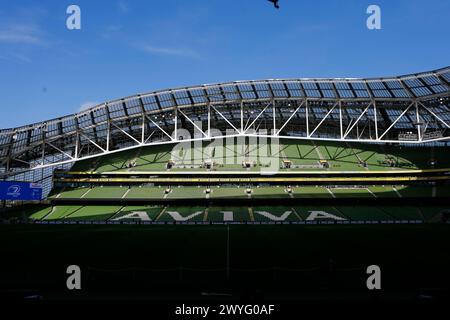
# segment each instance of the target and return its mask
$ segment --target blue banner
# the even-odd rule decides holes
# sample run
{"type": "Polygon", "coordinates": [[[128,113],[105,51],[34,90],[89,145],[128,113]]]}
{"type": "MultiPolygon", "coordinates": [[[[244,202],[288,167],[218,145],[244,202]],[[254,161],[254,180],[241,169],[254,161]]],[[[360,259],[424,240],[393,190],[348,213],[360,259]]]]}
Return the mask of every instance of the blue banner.
{"type": "Polygon", "coordinates": [[[4,181],[0,181],[0,200],[42,200],[42,185],[37,183],[23,182],[4,181]]]}

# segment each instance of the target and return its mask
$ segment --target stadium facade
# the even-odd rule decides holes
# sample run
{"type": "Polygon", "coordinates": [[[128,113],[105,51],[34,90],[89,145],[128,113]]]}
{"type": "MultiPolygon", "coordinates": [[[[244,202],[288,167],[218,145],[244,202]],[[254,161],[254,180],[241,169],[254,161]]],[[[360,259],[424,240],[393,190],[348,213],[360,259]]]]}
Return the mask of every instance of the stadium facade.
{"type": "Polygon", "coordinates": [[[76,162],[145,146],[169,144],[196,140],[209,141],[213,138],[265,136],[283,139],[413,145],[432,144],[446,145],[450,139],[450,67],[437,70],[396,77],[364,79],[277,79],[233,82],[165,90],[136,95],[104,103],[72,115],[20,127],[0,130],[0,171],[3,180],[43,182],[47,194],[52,186],[52,173],[55,168],[68,169],[76,162]],[[181,134],[181,130],[191,133],[189,137],[181,134]]]}

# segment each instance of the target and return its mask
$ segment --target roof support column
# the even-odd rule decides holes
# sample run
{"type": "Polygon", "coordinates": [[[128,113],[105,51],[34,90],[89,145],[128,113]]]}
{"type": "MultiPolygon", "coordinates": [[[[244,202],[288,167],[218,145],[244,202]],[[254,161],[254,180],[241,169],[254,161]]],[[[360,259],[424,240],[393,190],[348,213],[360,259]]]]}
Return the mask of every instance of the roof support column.
{"type": "Polygon", "coordinates": [[[110,138],[111,132],[110,127],[111,129],[111,123],[110,123],[111,121],[109,117],[108,116],[107,123],[107,136],[106,147],[106,151],[110,151],[110,138]]]}
{"type": "Polygon", "coordinates": [[[375,128],[375,132],[376,140],[378,140],[378,119],[377,110],[376,101],[373,101],[374,114],[375,128]]]}
{"type": "Polygon", "coordinates": [[[415,101],[416,120],[417,124],[418,140],[420,143],[422,140],[422,134],[421,129],[422,131],[421,120],[419,110],[419,106],[417,101],[415,101]]]}
{"type": "Polygon", "coordinates": [[[174,111],[174,135],[175,141],[178,141],[178,107],[175,106],[174,111]]]}
{"type": "Polygon", "coordinates": [[[305,99],[305,111],[306,127],[306,133],[308,138],[310,137],[309,130],[309,110],[308,101],[309,100],[305,99]]]}
{"type": "Polygon", "coordinates": [[[342,110],[342,102],[343,101],[339,100],[339,117],[340,133],[340,138],[343,139],[343,127],[342,110]]]}
{"type": "Polygon", "coordinates": [[[141,144],[144,144],[145,142],[145,114],[142,115],[142,119],[141,136],[141,144]]]}
{"type": "Polygon", "coordinates": [[[276,129],[276,119],[275,104],[275,100],[273,99],[272,103],[273,115],[272,113],[273,119],[273,132],[275,135],[276,129]]]}
{"type": "Polygon", "coordinates": [[[240,118],[241,126],[240,124],[241,132],[244,132],[244,127],[243,112],[243,102],[241,99],[240,108],[240,118]]]}
{"type": "Polygon", "coordinates": [[[42,147],[40,148],[42,148],[41,157],[41,165],[44,165],[45,153],[45,143],[42,143],[42,147]]]}
{"type": "Polygon", "coordinates": [[[107,103],[105,103],[105,108],[107,119],[107,130],[106,139],[107,137],[106,146],[106,151],[109,152],[110,150],[111,132],[110,127],[111,129],[111,119],[109,107],[107,103]]]}
{"type": "Polygon", "coordinates": [[[78,118],[79,117],[75,116],[75,128],[76,132],[75,153],[75,159],[77,159],[79,158],[80,140],[80,136],[79,131],[80,133],[80,128],[78,118]]]}
{"type": "Polygon", "coordinates": [[[47,124],[45,124],[42,129],[42,152],[41,165],[44,165],[45,154],[45,150],[46,138],[47,124]]]}
{"type": "Polygon", "coordinates": [[[79,133],[77,128],[76,135],[75,140],[76,138],[75,145],[75,159],[78,159],[79,147],[79,133]]]}
{"type": "Polygon", "coordinates": [[[211,106],[209,102],[207,105],[207,113],[208,111],[207,118],[207,124],[208,138],[212,137],[211,136],[211,106]]]}
{"type": "Polygon", "coordinates": [[[138,96],[138,99],[142,114],[142,121],[141,144],[145,144],[146,143],[148,139],[145,138],[145,134],[146,116],[146,111],[143,103],[142,98],[141,96],[138,96]]]}

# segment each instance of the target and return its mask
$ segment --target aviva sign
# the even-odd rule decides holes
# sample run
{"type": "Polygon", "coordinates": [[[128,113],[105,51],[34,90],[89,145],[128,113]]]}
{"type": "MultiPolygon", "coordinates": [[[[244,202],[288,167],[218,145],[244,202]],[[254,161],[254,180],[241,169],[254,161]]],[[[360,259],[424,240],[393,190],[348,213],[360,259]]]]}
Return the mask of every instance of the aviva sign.
{"type": "MultiPolygon", "coordinates": [[[[204,211],[195,211],[191,213],[183,214],[178,211],[172,210],[167,210],[158,218],[154,218],[152,219],[146,211],[134,211],[113,219],[113,221],[133,220],[146,221],[162,221],[161,217],[165,221],[182,222],[193,221],[193,220],[224,222],[236,222],[240,221],[241,214],[236,214],[232,211],[223,210],[207,216],[207,219],[204,220],[205,216],[204,211]]],[[[325,211],[307,211],[305,218],[301,218],[291,210],[288,210],[279,214],[275,214],[271,212],[255,210],[253,214],[254,219],[258,221],[271,221],[275,222],[292,221],[310,221],[331,220],[338,221],[347,219],[325,211]]]]}

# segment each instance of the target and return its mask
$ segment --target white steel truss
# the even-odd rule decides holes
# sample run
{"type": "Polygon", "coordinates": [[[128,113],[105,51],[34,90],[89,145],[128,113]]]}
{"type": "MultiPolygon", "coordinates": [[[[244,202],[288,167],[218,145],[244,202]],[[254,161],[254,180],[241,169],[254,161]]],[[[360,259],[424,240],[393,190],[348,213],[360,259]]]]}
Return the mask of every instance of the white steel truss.
{"type": "Polygon", "coordinates": [[[436,71],[395,78],[371,79],[318,79],[274,80],[239,82],[178,89],[145,94],[106,103],[78,114],[18,128],[0,130],[0,165],[4,176],[27,170],[50,167],[139,147],[200,140],[220,139],[228,137],[246,137],[263,136],[288,139],[342,141],[370,143],[391,143],[412,144],[450,141],[450,67],[436,71]],[[213,129],[217,130],[223,134],[210,136],[213,129]],[[333,90],[326,91],[324,84],[332,85],[333,90]],[[309,89],[313,83],[317,89],[309,89]],[[190,128],[183,128],[184,124],[190,128]]]}

